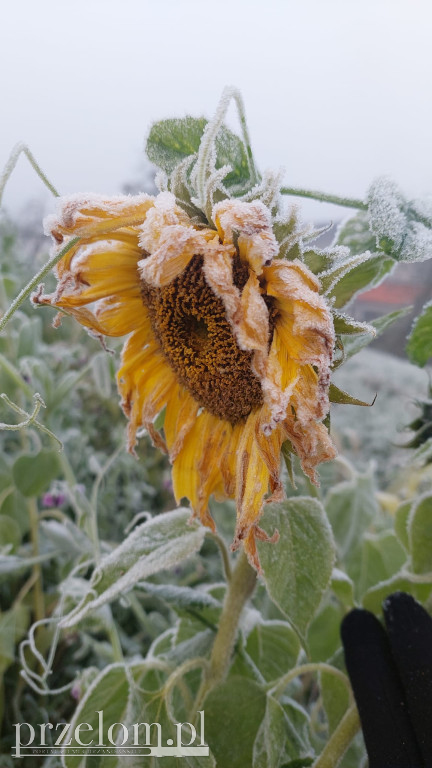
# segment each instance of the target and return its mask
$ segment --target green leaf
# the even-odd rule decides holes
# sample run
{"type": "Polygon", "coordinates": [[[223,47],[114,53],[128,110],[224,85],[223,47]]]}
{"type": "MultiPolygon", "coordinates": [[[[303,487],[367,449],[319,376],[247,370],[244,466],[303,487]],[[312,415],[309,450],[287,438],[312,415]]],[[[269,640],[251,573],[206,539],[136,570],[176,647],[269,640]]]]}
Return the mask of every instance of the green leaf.
{"type": "Polygon", "coordinates": [[[13,611],[8,611],[0,615],[0,677],[4,674],[5,670],[15,661],[15,619],[13,611]]]}
{"type": "Polygon", "coordinates": [[[430,437],[421,445],[415,450],[411,457],[412,463],[416,463],[420,464],[424,466],[432,462],[432,437],[430,437]]]}
{"type": "Polygon", "coordinates": [[[385,176],[374,180],[368,192],[368,212],[371,230],[375,233],[378,246],[398,261],[409,262],[424,261],[431,258],[432,250],[432,226],[431,207],[429,201],[420,199],[411,201],[407,200],[393,181],[385,176]]]}
{"type": "Polygon", "coordinates": [[[216,152],[217,156],[216,165],[216,169],[225,165],[230,165],[232,169],[228,175],[224,178],[224,186],[229,189],[233,189],[238,187],[241,192],[241,187],[249,182],[249,167],[246,153],[244,145],[240,138],[230,131],[226,126],[222,126],[216,140],[216,152]]]}
{"type": "Polygon", "coordinates": [[[48,489],[52,481],[58,476],[61,471],[58,453],[42,449],[39,453],[22,455],[15,462],[13,466],[13,478],[18,489],[24,496],[29,497],[38,496],[48,489]]]}
{"type": "Polygon", "coordinates": [[[288,623],[274,620],[257,624],[247,638],[246,651],[266,680],[270,682],[281,676],[296,665],[300,650],[300,644],[297,636],[288,623]]]}
{"type": "MultiPolygon", "coordinates": [[[[160,664],[149,661],[133,664],[127,667],[121,664],[112,665],[98,675],[82,698],[74,714],[69,734],[73,737],[69,748],[78,748],[79,744],[75,737],[75,728],[80,723],[87,723],[93,730],[86,728],[81,730],[80,736],[82,741],[89,742],[93,739],[93,745],[101,742],[107,746],[113,746],[109,739],[109,728],[116,723],[123,724],[126,730],[116,727],[111,734],[112,740],[116,742],[116,735],[120,735],[119,746],[123,740],[125,748],[140,744],[139,754],[125,757],[117,756],[109,757],[86,754],[85,750],[77,750],[78,755],[63,755],[65,768],[116,768],[127,763],[130,768],[152,768],[155,764],[156,757],[145,757],[146,746],[165,746],[170,738],[173,746],[177,746],[177,730],[169,715],[163,686],[167,673],[160,670],[160,664]],[[133,728],[134,724],[138,724],[138,732],[133,728]],[[144,723],[150,726],[147,733],[144,723]],[[160,727],[160,741],[158,733],[160,727]]],[[[207,757],[186,756],[180,759],[183,766],[193,768],[215,768],[215,763],[211,754],[207,757]]],[[[167,768],[176,768],[180,765],[178,756],[167,756],[162,758],[161,764],[167,768]]],[[[194,744],[200,743],[203,735],[199,723],[194,744]]],[[[190,742],[190,735],[182,728],[184,746],[190,742]]],[[[181,719],[177,722],[187,725],[186,721],[181,719]]]]}
{"type": "MultiPolygon", "coordinates": [[[[150,732],[152,746],[165,746],[170,738],[173,747],[177,747],[177,723],[181,726],[181,741],[184,746],[191,744],[195,746],[208,743],[207,735],[208,717],[204,707],[204,720],[199,715],[195,727],[195,733],[191,731],[189,722],[190,714],[195,718],[196,713],[191,713],[186,704],[173,697],[172,707],[168,710],[167,694],[164,687],[166,674],[156,669],[151,669],[151,662],[138,663],[130,666],[131,690],[125,722],[129,732],[128,744],[133,743],[133,723],[159,723],[161,737],[159,742],[155,725],[150,732]]],[[[216,763],[211,753],[207,756],[188,755],[179,758],[175,755],[158,758],[136,758],[132,764],[130,758],[126,758],[127,765],[131,768],[155,768],[160,764],[167,768],[179,768],[180,764],[186,768],[216,768],[216,763]]],[[[140,742],[145,741],[145,732],[140,728],[140,742]]],[[[186,689],[191,679],[183,677],[183,684],[186,689]]],[[[198,690],[190,689],[189,696],[195,696],[198,690]]]]}
{"type": "MultiPolygon", "coordinates": [[[[153,124],[147,141],[146,150],[149,160],[170,175],[179,164],[189,156],[198,152],[202,136],[208,121],[203,118],[194,118],[189,116],[182,119],[168,119],[153,124]]],[[[216,139],[216,151],[217,155],[216,168],[220,168],[226,165],[230,165],[232,169],[224,180],[224,186],[231,187],[244,184],[249,178],[249,170],[246,153],[242,140],[223,125],[216,139]]]]}
{"type": "Polygon", "coordinates": [[[369,325],[374,329],[375,333],[360,335],[354,337],[344,336],[342,338],[345,356],[345,361],[359,352],[377,338],[397,320],[405,316],[411,311],[412,307],[405,307],[369,321],[369,325]]]}
{"type": "Polygon", "coordinates": [[[21,532],[18,523],[10,517],[6,515],[0,515],[0,550],[4,550],[7,549],[7,552],[12,554],[16,552],[21,542],[21,532]]]}
{"type": "Polygon", "coordinates": [[[112,395],[112,378],[110,368],[110,358],[106,351],[102,351],[92,357],[91,364],[92,373],[96,389],[100,397],[107,399],[112,395]]]}
{"type": "Polygon", "coordinates": [[[253,745],[266,711],[266,695],[263,689],[256,683],[243,677],[231,677],[229,680],[216,686],[205,699],[203,706],[205,713],[205,734],[212,753],[216,760],[217,766],[228,766],[232,768],[243,768],[252,765],[253,745]]]}
{"type": "Polygon", "coordinates": [[[313,751],[309,743],[308,732],[309,720],[307,714],[298,703],[291,699],[285,698],[282,703],[268,693],[266,704],[265,716],[255,741],[253,755],[253,768],[285,768],[289,766],[306,766],[312,763],[313,751]]]}
{"type": "Polygon", "coordinates": [[[338,768],[358,768],[367,766],[367,758],[363,736],[361,730],[356,735],[348,748],[339,764],[338,768]]]}
{"type": "Polygon", "coordinates": [[[348,271],[341,268],[341,275],[333,285],[328,290],[327,295],[329,299],[334,299],[334,308],[342,308],[359,292],[375,287],[387,275],[393,270],[395,263],[393,259],[387,257],[383,254],[365,254],[365,259],[348,271]]]}
{"type": "Polygon", "coordinates": [[[198,152],[201,138],[208,121],[204,118],[195,118],[188,116],[182,119],[175,118],[156,122],[151,127],[146,146],[146,152],[149,160],[170,175],[177,165],[188,156],[198,152]]]}
{"type": "Polygon", "coordinates": [[[333,312],[333,320],[335,333],[339,335],[344,334],[350,335],[351,334],[364,334],[366,333],[374,335],[374,329],[369,324],[356,321],[351,318],[339,313],[333,312]]]}
{"type": "Polygon", "coordinates": [[[0,614],[0,677],[4,672],[15,660],[15,645],[23,638],[27,631],[30,621],[30,613],[29,609],[20,603],[13,608],[0,614]]]}
{"type": "Polygon", "coordinates": [[[212,608],[217,610],[221,610],[221,603],[210,594],[200,589],[195,589],[168,584],[154,584],[150,582],[140,582],[139,588],[150,594],[155,595],[171,605],[176,609],[193,608],[197,609],[212,608]]]}
{"type": "Polygon", "coordinates": [[[369,221],[367,212],[361,211],[344,223],[338,234],[337,243],[348,247],[353,255],[357,255],[367,251],[374,251],[376,246],[376,240],[369,227],[369,221]]]}
{"type": "Polygon", "coordinates": [[[154,573],[173,567],[200,549],[203,542],[206,530],[203,526],[195,521],[190,522],[190,509],[180,508],[171,512],[166,512],[136,527],[132,533],[116,548],[102,559],[92,576],[89,586],[89,592],[70,614],[60,623],[65,627],[73,626],[92,611],[126,593],[139,581],[147,578],[154,573]]]}
{"type": "Polygon", "coordinates": [[[335,262],[338,262],[340,255],[338,252],[330,249],[326,250],[314,249],[313,248],[304,251],[301,255],[301,259],[314,274],[318,275],[334,268],[335,262]]]}
{"type": "Polygon", "coordinates": [[[430,302],[423,307],[422,312],[415,320],[410,334],[408,338],[408,343],[406,349],[408,356],[412,362],[421,367],[425,365],[432,356],[432,302],[430,302]]]}
{"type": "MultiPolygon", "coordinates": [[[[349,693],[348,688],[342,680],[331,673],[322,671],[320,674],[320,685],[324,708],[327,716],[329,731],[329,736],[333,733],[348,708],[349,702],[349,693]]],[[[332,665],[338,668],[343,667],[343,655],[340,651],[335,657],[336,665],[334,660],[332,665]]]]}
{"type": "Polygon", "coordinates": [[[339,559],[345,564],[345,568],[349,574],[350,554],[358,547],[363,535],[378,512],[378,506],[375,497],[375,487],[373,479],[370,473],[356,475],[352,480],[341,482],[332,488],[328,493],[325,504],[327,512],[338,547],[339,559]]]}
{"type": "Polygon", "coordinates": [[[348,393],[344,391],[339,388],[333,383],[331,383],[329,389],[329,398],[331,403],[344,404],[362,406],[370,407],[374,403],[367,403],[352,396],[348,393]]]}
{"type": "Polygon", "coordinates": [[[421,574],[432,573],[432,495],[429,494],[422,497],[413,506],[408,519],[408,537],[412,563],[412,568],[415,573],[421,574]]]}
{"type": "Polygon", "coordinates": [[[66,518],[61,522],[54,520],[42,520],[40,524],[40,531],[44,540],[50,541],[55,546],[56,550],[68,559],[87,554],[93,554],[94,545],[84,532],[79,528],[70,520],[66,518]]]}
{"type": "Polygon", "coordinates": [[[340,634],[340,625],[344,615],[344,610],[340,604],[333,600],[331,600],[321,608],[311,623],[308,633],[308,646],[311,660],[315,662],[325,662],[331,658],[340,647],[341,643],[340,634]]]}
{"type": "Polygon", "coordinates": [[[406,554],[393,531],[387,530],[377,534],[367,533],[364,537],[361,543],[361,555],[359,572],[356,581],[356,585],[359,595],[363,594],[371,587],[376,584],[386,580],[398,572],[406,560],[406,554]]]}
{"type": "Polygon", "coordinates": [[[52,552],[38,556],[25,558],[26,557],[19,557],[15,555],[0,556],[0,575],[6,576],[12,574],[16,574],[27,570],[36,564],[44,562],[55,558],[59,553],[53,550],[52,552]]]}
{"type": "MultiPolygon", "coordinates": [[[[69,733],[73,736],[70,748],[80,746],[74,737],[76,726],[81,723],[87,723],[93,730],[86,733],[86,729],[82,729],[80,737],[83,742],[89,742],[93,739],[93,745],[100,741],[108,745],[107,730],[111,724],[124,722],[129,694],[129,683],[124,664],[116,664],[105,668],[91,685],[81,700],[73,716],[69,733]],[[103,713],[102,728],[99,728],[99,712],[103,713]]],[[[83,749],[76,755],[68,754],[63,756],[64,768],[94,768],[101,766],[117,766],[118,762],[116,757],[106,757],[102,759],[88,756],[83,749]]]]}
{"type": "Polygon", "coordinates": [[[304,641],[308,626],[317,610],[323,595],[329,584],[335,556],[335,550],[331,529],[323,508],[317,500],[306,497],[296,497],[278,504],[269,504],[266,508],[262,520],[263,529],[271,536],[276,528],[280,535],[278,542],[274,544],[259,542],[258,548],[264,579],[269,595],[275,604],[279,607],[304,641]]]}
{"type": "Polygon", "coordinates": [[[42,321],[40,317],[34,317],[30,318],[23,318],[21,324],[18,336],[18,343],[17,358],[32,356],[39,345],[41,341],[42,331],[42,321]]]}
{"type": "Polygon", "coordinates": [[[346,573],[337,568],[334,568],[332,573],[331,584],[331,588],[338,599],[345,608],[352,608],[354,605],[354,586],[352,581],[346,573]]]}
{"type": "Polygon", "coordinates": [[[408,552],[410,548],[408,534],[408,522],[409,516],[413,503],[412,501],[406,501],[399,505],[396,511],[395,516],[394,527],[395,533],[403,547],[408,552]]]}
{"type": "Polygon", "coordinates": [[[432,574],[430,574],[430,579],[422,583],[416,580],[416,576],[407,572],[402,572],[370,588],[363,597],[362,601],[363,607],[378,615],[382,615],[382,602],[391,594],[396,591],[406,592],[410,594],[423,604],[427,601],[432,592],[432,574]]]}
{"type": "Polygon", "coordinates": [[[29,530],[29,516],[26,501],[22,494],[12,485],[9,492],[5,494],[0,508],[1,514],[11,518],[17,523],[23,537],[29,530]]]}

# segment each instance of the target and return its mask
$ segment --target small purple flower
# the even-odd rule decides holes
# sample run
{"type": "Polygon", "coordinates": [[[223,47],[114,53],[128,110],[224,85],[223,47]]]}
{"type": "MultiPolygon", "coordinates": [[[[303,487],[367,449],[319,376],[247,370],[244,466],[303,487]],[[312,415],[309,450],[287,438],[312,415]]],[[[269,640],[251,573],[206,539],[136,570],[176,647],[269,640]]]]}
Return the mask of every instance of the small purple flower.
{"type": "Polygon", "coordinates": [[[42,504],[45,508],[49,508],[60,507],[66,502],[67,498],[65,494],[61,492],[55,492],[51,491],[44,494],[42,498],[42,504]]]}

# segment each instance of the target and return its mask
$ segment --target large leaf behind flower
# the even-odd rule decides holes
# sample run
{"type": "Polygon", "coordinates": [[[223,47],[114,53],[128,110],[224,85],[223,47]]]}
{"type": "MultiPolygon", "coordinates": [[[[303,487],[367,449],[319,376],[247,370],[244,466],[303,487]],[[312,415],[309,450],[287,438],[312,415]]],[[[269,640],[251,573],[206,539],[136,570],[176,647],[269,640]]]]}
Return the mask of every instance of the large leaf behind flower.
{"type": "Polygon", "coordinates": [[[281,536],[276,544],[262,543],[258,544],[260,560],[267,589],[272,600],[288,618],[299,634],[304,639],[307,628],[316,613],[322,597],[330,582],[335,556],[335,548],[331,528],[322,505],[316,499],[305,497],[296,497],[277,504],[269,504],[262,518],[262,527],[271,536],[276,528],[281,536]]]}
{"type": "MultiPolygon", "coordinates": [[[[185,158],[198,152],[202,136],[208,121],[204,118],[194,118],[189,116],[182,119],[168,119],[154,123],[151,128],[146,145],[146,151],[149,158],[153,163],[170,175],[174,170],[185,158]]],[[[246,152],[243,141],[223,125],[216,139],[216,169],[229,164],[233,170],[224,178],[224,184],[227,188],[246,184],[249,180],[249,170],[246,152]]]]}
{"type": "Polygon", "coordinates": [[[93,574],[89,586],[89,591],[79,604],[62,622],[63,627],[73,626],[92,611],[126,593],[139,581],[147,578],[154,573],[173,567],[200,549],[204,539],[206,529],[200,524],[194,521],[190,522],[190,509],[181,508],[160,515],[140,525],[117,547],[109,554],[103,558],[93,574]]]}

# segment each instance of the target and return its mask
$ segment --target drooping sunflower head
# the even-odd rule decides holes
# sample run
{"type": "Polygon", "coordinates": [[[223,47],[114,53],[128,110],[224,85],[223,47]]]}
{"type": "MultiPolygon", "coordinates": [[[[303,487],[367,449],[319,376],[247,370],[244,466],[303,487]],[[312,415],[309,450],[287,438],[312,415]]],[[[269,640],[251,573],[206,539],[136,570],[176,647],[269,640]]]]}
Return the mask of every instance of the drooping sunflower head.
{"type": "Polygon", "coordinates": [[[280,177],[269,172],[261,179],[254,165],[240,94],[228,88],[211,124],[202,119],[166,120],[151,127],[146,154],[161,170],[158,195],[121,196],[107,199],[89,194],[60,199],[57,213],[46,220],[46,232],[53,237],[58,284],[53,295],[34,294],[35,303],[51,305],[74,317],[94,334],[125,337],[117,385],[128,422],[128,449],[133,452],[140,430],[146,429],[155,444],[169,454],[176,500],[189,499],[193,514],[214,530],[208,507],[210,497],[235,499],[237,515],[233,549],[242,542],[251,562],[259,569],[256,539],[267,539],[258,522],[265,502],[283,498],[279,456],[298,455],[304,473],[317,484],[317,465],[336,456],[328,430],[329,401],[366,405],[330,384],[330,371],[344,360],[344,342],[350,334],[374,335],[374,328],[352,321],[338,311],[364,285],[364,264],[370,284],[382,271],[382,260],[374,254],[351,255],[347,246],[320,250],[307,245],[317,234],[300,228],[294,208],[286,212],[281,204],[280,177]],[[241,117],[243,141],[224,126],[223,121],[230,99],[235,98],[241,117]],[[351,279],[352,271],[361,270],[356,280],[351,279]]]}
{"type": "Polygon", "coordinates": [[[122,406],[129,420],[128,446],[133,452],[138,429],[146,428],[156,444],[168,452],[172,465],[174,490],[177,501],[186,496],[204,524],[214,526],[208,510],[209,496],[237,499],[237,522],[234,547],[242,540],[252,562],[258,566],[255,539],[264,536],[258,524],[265,499],[279,499],[283,494],[280,478],[280,451],[286,440],[299,457],[304,471],[315,482],[317,464],[336,455],[324,421],[329,409],[329,378],[335,339],[331,311],[319,291],[319,281],[301,261],[280,259],[270,211],[261,201],[222,200],[213,206],[211,227],[192,220],[169,191],[153,197],[146,195],[109,199],[76,196],[60,200],[58,211],[45,225],[59,250],[73,237],[80,238],[57,265],[58,288],[53,295],[38,297],[38,303],[48,303],[71,314],[93,332],[110,336],[129,335],[124,345],[118,377],[122,406]],[[163,428],[159,433],[154,426],[155,417],[165,409],[163,428]]]}

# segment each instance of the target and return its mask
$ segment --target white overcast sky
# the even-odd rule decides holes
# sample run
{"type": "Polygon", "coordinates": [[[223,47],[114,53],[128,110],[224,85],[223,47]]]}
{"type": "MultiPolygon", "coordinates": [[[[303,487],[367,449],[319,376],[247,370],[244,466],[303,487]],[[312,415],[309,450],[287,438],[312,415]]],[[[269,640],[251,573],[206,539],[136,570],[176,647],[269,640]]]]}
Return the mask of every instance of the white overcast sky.
{"type": "MultiPolygon", "coordinates": [[[[428,0],[167,0],[3,0],[0,11],[0,84],[1,94],[0,163],[2,167],[17,140],[25,141],[61,194],[87,190],[115,195],[125,181],[139,179],[144,138],[152,120],[188,114],[211,116],[225,84],[239,86],[245,100],[252,142],[260,169],[284,167],[286,184],[362,197],[374,175],[389,174],[412,196],[432,192],[432,119],[431,96],[432,52],[432,2],[428,0]]],[[[32,198],[43,195],[41,184],[23,158],[5,194],[5,207],[16,213],[32,198]]],[[[332,207],[319,208],[320,218],[336,213],[332,207]]],[[[317,217],[317,208],[305,211],[317,217]]]]}

